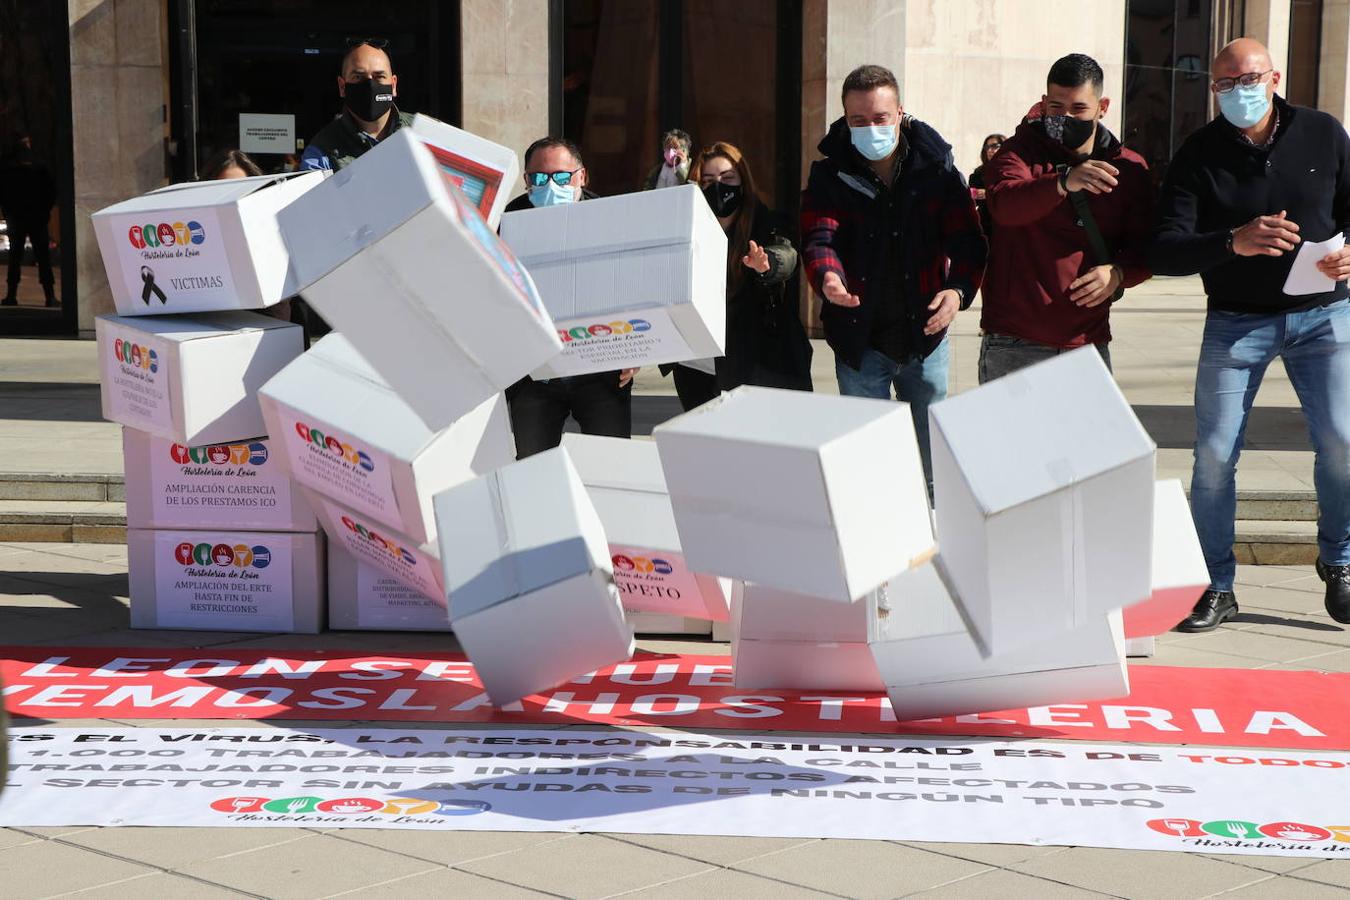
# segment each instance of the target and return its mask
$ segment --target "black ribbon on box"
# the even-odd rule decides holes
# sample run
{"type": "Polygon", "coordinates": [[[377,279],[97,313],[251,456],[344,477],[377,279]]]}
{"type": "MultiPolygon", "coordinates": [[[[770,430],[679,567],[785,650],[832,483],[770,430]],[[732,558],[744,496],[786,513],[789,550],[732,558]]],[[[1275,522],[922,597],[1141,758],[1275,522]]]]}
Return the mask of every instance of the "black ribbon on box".
{"type": "Polygon", "coordinates": [[[141,266],[141,275],[143,283],[142,300],[146,305],[150,305],[152,295],[156,296],[160,299],[162,304],[167,304],[167,297],[155,282],[153,270],[148,266],[141,266]]]}

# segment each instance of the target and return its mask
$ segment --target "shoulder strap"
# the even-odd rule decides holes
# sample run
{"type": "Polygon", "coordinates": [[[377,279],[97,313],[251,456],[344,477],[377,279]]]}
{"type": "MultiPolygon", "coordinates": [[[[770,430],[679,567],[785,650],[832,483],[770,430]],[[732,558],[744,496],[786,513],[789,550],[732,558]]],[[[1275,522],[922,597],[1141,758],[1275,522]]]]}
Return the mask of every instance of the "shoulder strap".
{"type": "MultiPolygon", "coordinates": [[[[1097,223],[1091,212],[1087,198],[1082,190],[1067,194],[1073,208],[1079,224],[1084,230],[1091,253],[1097,265],[1112,265],[1114,260],[1097,223]]],[[[1123,295],[1122,288],[1110,299],[1113,303],[1123,295]]]]}

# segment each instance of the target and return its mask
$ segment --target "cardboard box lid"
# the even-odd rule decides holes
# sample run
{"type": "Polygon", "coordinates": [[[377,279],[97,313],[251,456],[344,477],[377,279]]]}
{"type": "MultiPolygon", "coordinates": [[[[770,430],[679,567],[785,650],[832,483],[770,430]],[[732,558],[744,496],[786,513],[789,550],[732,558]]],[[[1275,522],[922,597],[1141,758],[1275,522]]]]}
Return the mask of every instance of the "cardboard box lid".
{"type": "Polygon", "coordinates": [[[658,436],[674,435],[727,440],[797,449],[815,452],[836,440],[845,437],[887,415],[909,414],[906,406],[895,402],[753,386],[742,386],[656,427],[653,433],[658,436]]]}
{"type": "Polygon", "coordinates": [[[648,441],[565,433],[562,444],[567,450],[599,516],[610,543],[678,553],[682,550],[656,444],[648,441]]]}
{"type": "Polygon", "coordinates": [[[584,202],[508,212],[501,219],[501,236],[519,259],[528,266],[586,256],[619,254],[641,249],[691,243],[697,218],[706,217],[718,225],[697,185],[689,184],[677,187],[589,199],[584,202]]]}
{"type": "Polygon", "coordinates": [[[941,430],[973,496],[986,514],[995,514],[1154,454],[1156,448],[1094,348],[1085,347],[1037,364],[933,405],[929,410],[934,426],[941,430]]]}
{"type": "Polygon", "coordinates": [[[232,203],[284,181],[300,178],[322,179],[323,175],[315,172],[296,172],[243,178],[184,183],[169,185],[107,207],[95,213],[96,217],[117,215],[142,211],[163,210],[184,207],[216,206],[232,203]]]}
{"type": "Polygon", "coordinates": [[[374,447],[400,459],[411,460],[440,433],[432,430],[398,396],[342,334],[333,332],[320,340],[266,383],[260,391],[267,397],[338,429],[349,432],[374,447]]]}
{"type": "Polygon", "coordinates": [[[521,460],[436,495],[433,499],[452,621],[599,568],[608,571],[609,557],[600,523],[565,449],[559,447],[521,460]]]}
{"type": "Polygon", "coordinates": [[[152,316],[134,316],[100,315],[98,320],[118,327],[140,332],[178,343],[207,338],[224,337],[239,333],[284,329],[296,329],[301,326],[266,315],[250,311],[240,310],[152,316]]]}

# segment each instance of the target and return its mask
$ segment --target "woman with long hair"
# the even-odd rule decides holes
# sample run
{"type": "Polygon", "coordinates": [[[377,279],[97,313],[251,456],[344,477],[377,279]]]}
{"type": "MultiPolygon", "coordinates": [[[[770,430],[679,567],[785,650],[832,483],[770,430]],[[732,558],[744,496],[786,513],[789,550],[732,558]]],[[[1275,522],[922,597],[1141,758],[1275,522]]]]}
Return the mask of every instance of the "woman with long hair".
{"type": "Polygon", "coordinates": [[[751,170],[740,150],[728,142],[717,142],[704,149],[693,161],[690,170],[691,181],[695,178],[728,237],[725,355],[714,360],[677,365],[674,371],[677,392],[686,411],[726,390],[745,384],[811,391],[810,366],[812,349],[798,315],[796,299],[785,288],[798,266],[798,255],[790,240],[786,219],[768,208],[759,197],[751,170]]]}
{"type": "Polygon", "coordinates": [[[968,183],[979,214],[986,238],[990,238],[993,222],[985,201],[985,183],[983,169],[999,152],[1007,136],[999,133],[994,133],[985,137],[980,154],[980,165],[970,175],[968,183]]]}

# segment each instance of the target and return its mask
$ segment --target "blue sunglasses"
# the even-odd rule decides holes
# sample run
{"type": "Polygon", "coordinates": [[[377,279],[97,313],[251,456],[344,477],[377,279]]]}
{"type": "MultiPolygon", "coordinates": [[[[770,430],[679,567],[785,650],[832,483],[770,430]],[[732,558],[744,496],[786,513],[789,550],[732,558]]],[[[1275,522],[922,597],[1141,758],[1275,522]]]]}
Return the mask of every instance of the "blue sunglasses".
{"type": "Polygon", "coordinates": [[[568,186],[576,172],[581,171],[580,170],[548,172],[527,172],[524,176],[527,184],[533,187],[543,186],[550,179],[559,186],[568,186]]]}

